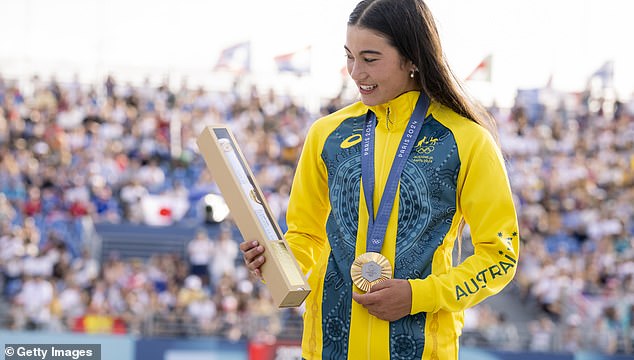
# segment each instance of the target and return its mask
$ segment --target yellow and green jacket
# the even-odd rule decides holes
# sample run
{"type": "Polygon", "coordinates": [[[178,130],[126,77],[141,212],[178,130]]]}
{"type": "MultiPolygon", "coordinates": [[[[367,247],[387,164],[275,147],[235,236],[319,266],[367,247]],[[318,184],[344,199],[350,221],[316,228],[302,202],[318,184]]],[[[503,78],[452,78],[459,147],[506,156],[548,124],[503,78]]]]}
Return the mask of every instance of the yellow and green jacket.
{"type": "Polygon", "coordinates": [[[376,113],[374,204],[379,204],[386,181],[402,135],[420,93],[412,90],[385,104],[370,107],[358,102],[316,121],[309,130],[294,178],[287,214],[288,231],[286,237],[313,290],[307,299],[301,353],[305,359],[457,359],[460,333],[463,325],[463,310],[500,291],[513,278],[517,265],[519,246],[517,217],[502,156],[489,132],[481,126],[432,101],[424,124],[401,176],[382,251],[392,264],[394,278],[408,279],[412,289],[412,305],[410,315],[391,323],[370,315],[363,307],[352,300],[352,292],[357,291],[351,280],[350,267],[355,257],[365,252],[368,216],[361,183],[361,134],[368,109],[376,113]],[[452,265],[452,252],[462,218],[468,223],[475,252],[456,266],[452,265]]]}

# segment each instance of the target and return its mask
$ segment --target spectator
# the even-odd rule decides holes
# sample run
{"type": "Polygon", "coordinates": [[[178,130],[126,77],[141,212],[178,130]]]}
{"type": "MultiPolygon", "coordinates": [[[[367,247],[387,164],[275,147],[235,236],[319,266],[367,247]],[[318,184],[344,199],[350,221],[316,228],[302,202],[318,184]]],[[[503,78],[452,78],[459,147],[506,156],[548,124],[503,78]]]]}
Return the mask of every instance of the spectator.
{"type": "Polygon", "coordinates": [[[14,327],[19,330],[24,329],[39,329],[43,330],[47,329],[51,319],[51,302],[53,301],[54,291],[53,286],[40,273],[33,276],[28,275],[24,282],[21,290],[16,296],[14,301],[16,308],[14,314],[14,327]]]}
{"type": "Polygon", "coordinates": [[[85,314],[87,301],[86,294],[79,286],[72,276],[74,275],[68,275],[60,292],[58,297],[58,301],[61,312],[61,318],[65,328],[72,328],[72,322],[77,318],[85,314]]]}
{"type": "Polygon", "coordinates": [[[133,178],[130,182],[122,187],[120,195],[125,218],[134,223],[140,223],[143,219],[143,215],[141,205],[141,200],[145,195],[149,193],[148,189],[143,185],[139,179],[133,178]]]}
{"type": "Polygon", "coordinates": [[[82,249],[80,257],[74,259],[71,264],[71,269],[73,276],[73,280],[81,289],[86,289],[92,286],[99,276],[100,266],[97,260],[93,258],[87,249],[82,249]]]}
{"type": "Polygon", "coordinates": [[[219,235],[215,248],[211,263],[211,274],[213,283],[218,284],[221,278],[234,272],[236,267],[235,261],[238,256],[239,252],[238,246],[236,240],[233,239],[231,231],[229,227],[223,227],[219,235]]]}
{"type": "Polygon", "coordinates": [[[553,322],[547,317],[544,316],[539,319],[531,322],[529,330],[530,330],[531,336],[529,346],[529,350],[537,352],[549,352],[554,350],[554,337],[555,331],[553,322]]]}
{"type": "Polygon", "coordinates": [[[497,313],[492,318],[492,324],[488,327],[487,332],[489,342],[495,349],[499,349],[512,351],[516,351],[522,348],[517,328],[514,324],[509,322],[505,313],[497,313]]]}
{"type": "Polygon", "coordinates": [[[214,243],[209,238],[206,230],[204,229],[197,230],[194,238],[187,245],[187,251],[190,268],[189,274],[194,275],[201,279],[202,283],[202,286],[206,287],[210,285],[209,281],[210,277],[210,265],[215,254],[215,250],[214,243]]]}

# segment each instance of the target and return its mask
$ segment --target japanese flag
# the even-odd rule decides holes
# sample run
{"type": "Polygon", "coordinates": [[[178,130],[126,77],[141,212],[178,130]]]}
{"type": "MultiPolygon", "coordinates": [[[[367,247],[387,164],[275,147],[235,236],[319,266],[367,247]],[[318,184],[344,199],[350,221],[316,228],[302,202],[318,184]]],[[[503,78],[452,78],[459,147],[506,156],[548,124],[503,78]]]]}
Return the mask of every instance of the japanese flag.
{"type": "Polygon", "coordinates": [[[141,206],[143,213],[144,222],[148,225],[155,226],[167,226],[182,219],[186,213],[189,207],[189,203],[186,197],[163,194],[161,195],[145,195],[141,200],[141,206]]]}

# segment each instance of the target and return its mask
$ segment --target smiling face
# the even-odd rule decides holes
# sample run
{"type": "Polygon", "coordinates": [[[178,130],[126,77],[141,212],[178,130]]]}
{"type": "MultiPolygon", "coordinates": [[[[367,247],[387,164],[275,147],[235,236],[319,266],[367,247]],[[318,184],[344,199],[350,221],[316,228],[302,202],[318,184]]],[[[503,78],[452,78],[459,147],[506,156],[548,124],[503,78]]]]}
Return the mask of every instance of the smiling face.
{"type": "Polygon", "coordinates": [[[355,82],[359,90],[362,102],[369,106],[379,105],[387,102],[408,91],[417,89],[415,80],[410,77],[410,73],[415,68],[411,61],[404,59],[395,47],[390,44],[387,39],[376,32],[359,26],[348,26],[345,49],[347,58],[347,71],[355,82]]]}

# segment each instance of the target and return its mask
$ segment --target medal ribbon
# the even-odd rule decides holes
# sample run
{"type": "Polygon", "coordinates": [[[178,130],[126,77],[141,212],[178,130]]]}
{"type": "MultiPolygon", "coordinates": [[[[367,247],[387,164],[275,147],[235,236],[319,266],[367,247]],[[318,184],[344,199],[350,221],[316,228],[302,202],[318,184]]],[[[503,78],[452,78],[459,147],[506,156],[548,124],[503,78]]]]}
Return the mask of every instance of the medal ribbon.
{"type": "Polygon", "coordinates": [[[376,218],[374,216],[373,196],[375,183],[374,146],[376,116],[370,109],[366,115],[364,132],[362,136],[362,180],[367,209],[369,216],[366,245],[366,251],[380,253],[384,240],[390,214],[394,204],[395,196],[401,174],[424,122],[430,102],[429,98],[421,91],[405,131],[402,137],[386,183],[385,189],[381,198],[376,218]]]}

